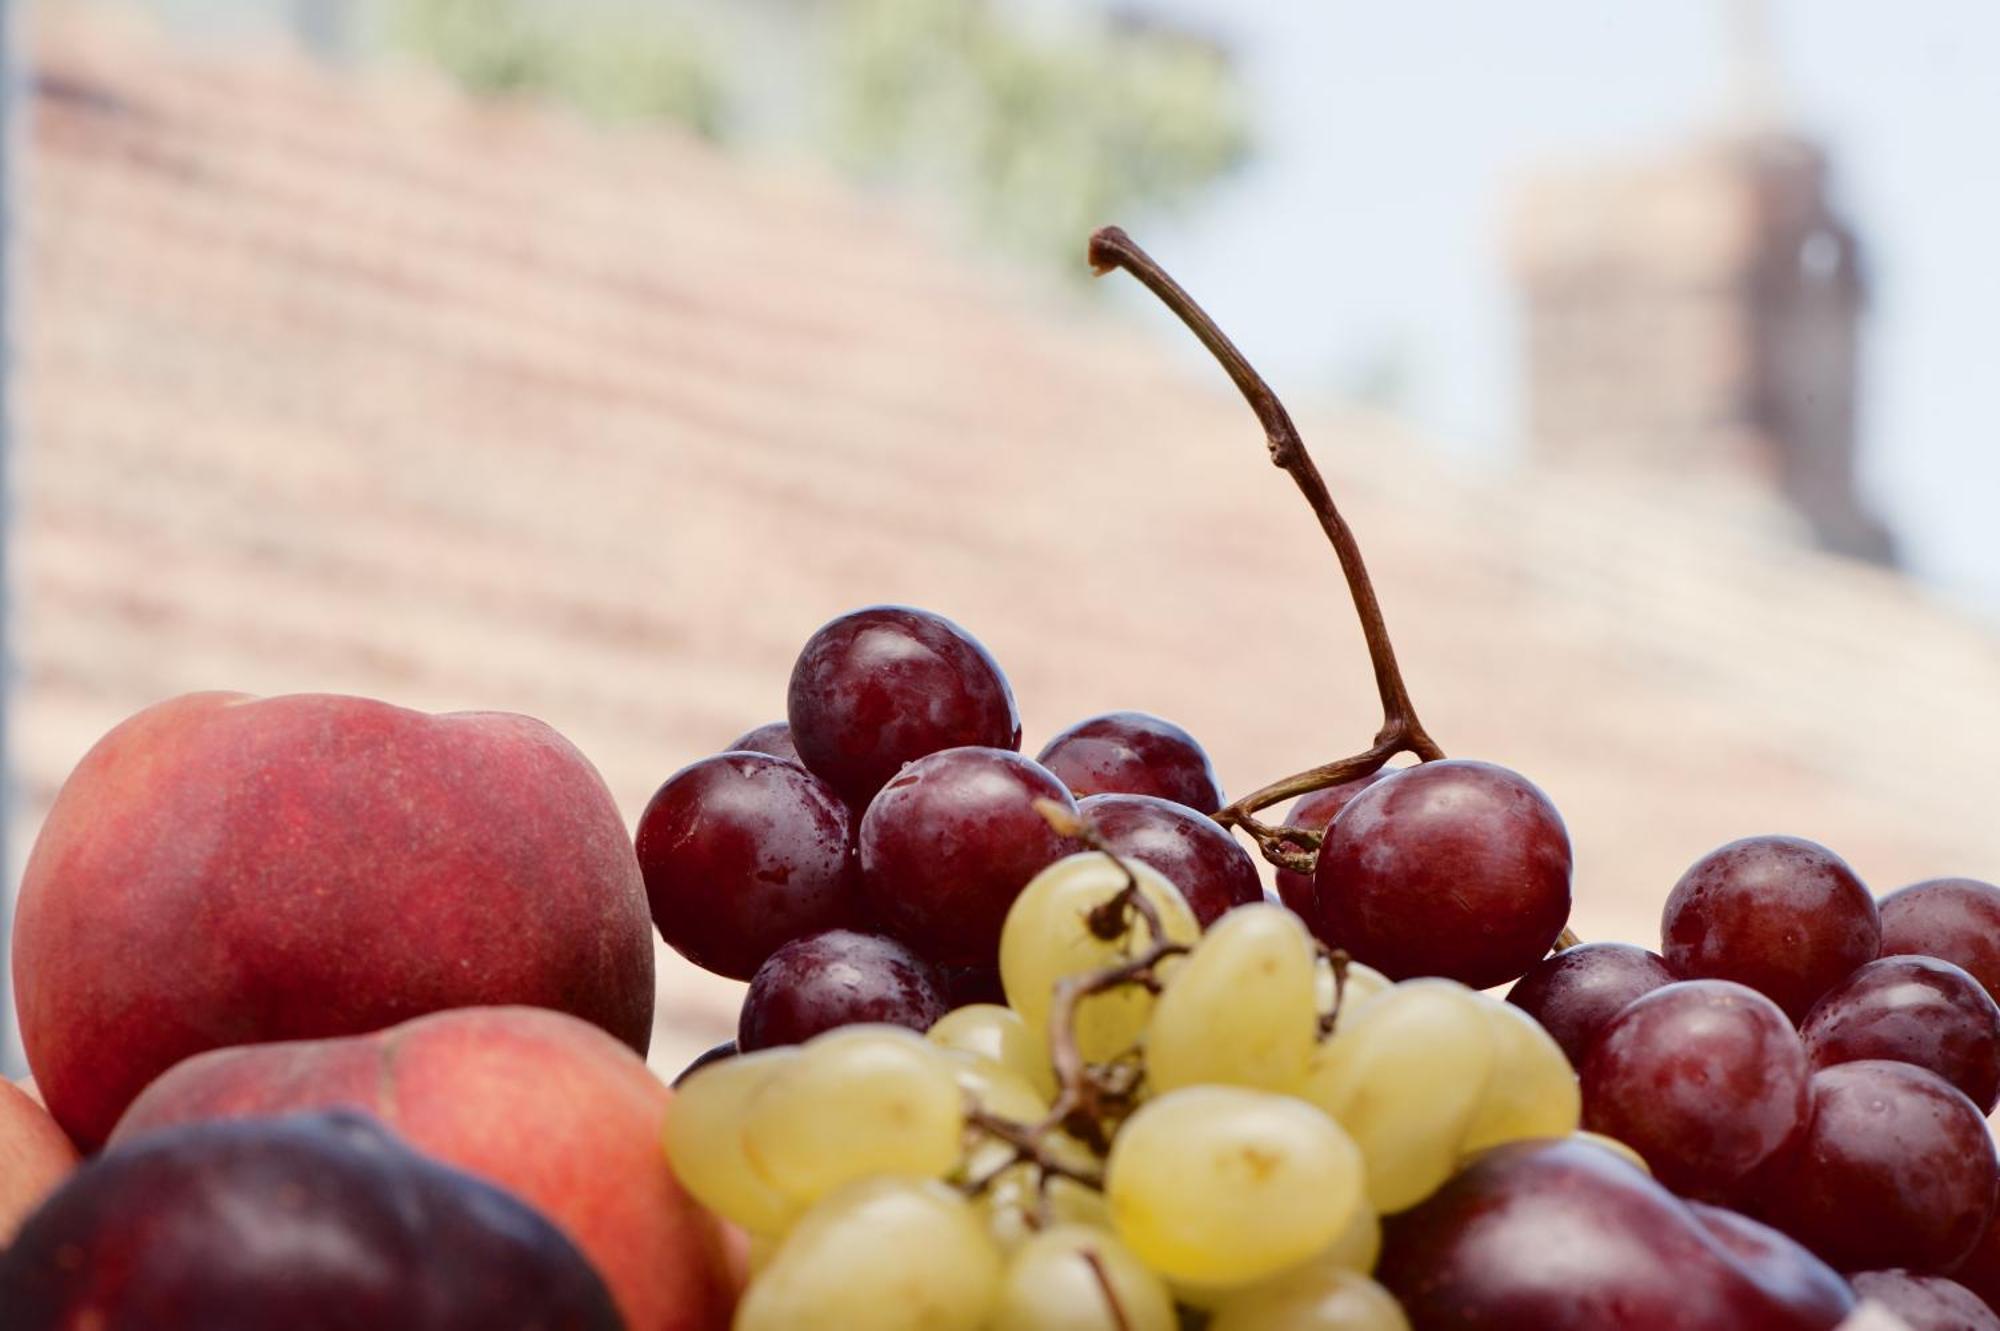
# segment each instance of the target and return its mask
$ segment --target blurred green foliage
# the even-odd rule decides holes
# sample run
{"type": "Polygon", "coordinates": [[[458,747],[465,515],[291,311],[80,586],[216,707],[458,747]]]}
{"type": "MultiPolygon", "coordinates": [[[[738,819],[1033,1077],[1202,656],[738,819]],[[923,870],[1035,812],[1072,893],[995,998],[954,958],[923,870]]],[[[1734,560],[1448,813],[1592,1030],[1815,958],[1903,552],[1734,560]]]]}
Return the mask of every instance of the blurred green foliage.
{"type": "Polygon", "coordinates": [[[868,181],[950,195],[986,233],[1023,252],[1056,258],[1070,272],[1081,236],[1106,219],[1184,207],[1245,158],[1250,146],[1246,108],[1234,68],[1223,51],[1179,31],[1109,18],[1093,6],[1077,4],[1064,21],[1033,24],[991,0],[824,0],[787,6],[770,0],[716,0],[636,6],[574,0],[394,0],[391,30],[400,45],[426,56],[476,93],[550,96],[609,119],[673,120],[713,137],[731,137],[742,124],[771,125],[757,99],[774,98],[797,112],[778,132],[868,181]],[[771,89],[767,44],[777,37],[796,48],[784,68],[806,86],[771,89]],[[734,32],[739,69],[714,52],[729,45],[704,38],[734,32]]]}
{"type": "Polygon", "coordinates": [[[707,136],[719,137],[724,129],[728,97],[724,78],[691,26],[659,14],[622,13],[617,22],[578,22],[565,6],[529,3],[525,0],[398,0],[391,10],[390,33],[395,43],[432,61],[468,90],[481,95],[547,96],[605,120],[664,120],[686,125],[707,136]]]}

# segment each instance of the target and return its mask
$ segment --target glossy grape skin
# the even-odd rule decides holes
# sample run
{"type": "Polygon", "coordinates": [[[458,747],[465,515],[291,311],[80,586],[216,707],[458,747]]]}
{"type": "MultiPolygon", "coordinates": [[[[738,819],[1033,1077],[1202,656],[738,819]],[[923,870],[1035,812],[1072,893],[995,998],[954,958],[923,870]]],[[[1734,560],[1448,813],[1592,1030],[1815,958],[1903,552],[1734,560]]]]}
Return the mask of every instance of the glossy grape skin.
{"type": "Polygon", "coordinates": [[[1694,1202],[1688,1207],[1705,1229],[1749,1273],[1754,1281],[1787,1308],[1817,1310],[1829,1325],[1839,1322],[1854,1306],[1855,1296],[1838,1274],[1790,1237],[1759,1221],[1723,1207],[1694,1202]]]}
{"type": "Polygon", "coordinates": [[[835,930],[792,941],[772,954],[753,976],[740,1013],[737,1045],[745,1051],[802,1043],[835,1027],[860,1023],[887,1023],[923,1033],[948,1010],[942,976],[924,959],[894,939],[846,930],[835,930]]]}
{"type": "Polygon", "coordinates": [[[1512,988],[1505,999],[1534,1017],[1557,1041],[1573,1065],[1580,1067],[1595,1036],[1630,1002],[1679,978],[1658,955],[1633,945],[1613,942],[1592,942],[1572,947],[1544,959],[1526,973],[1512,988]]]}
{"type": "Polygon", "coordinates": [[[773,951],[794,938],[857,923],[863,913],[851,843],[851,813],[831,789],[799,765],[761,753],[729,752],[700,760],[670,777],[652,797],[640,818],[634,842],[654,921],[666,942],[697,965],[731,978],[747,980],[773,951]]]}
{"type": "Polygon", "coordinates": [[[1930,1071],[1895,1061],[1860,1061],[1819,1070],[1812,1078],[1813,1111],[1805,1135],[1758,1174],[1757,1201],[1762,1216],[1842,1270],[1906,1268],[1946,1271],[1970,1254],[1991,1220],[2000,1170],[1984,1118],[1969,1100],[1930,1071]]]}
{"type": "Polygon", "coordinates": [[[1184,805],[1146,795],[1105,794],[1082,799],[1077,807],[1106,849],[1118,855],[1150,864],[1177,886],[1205,929],[1233,907],[1263,901],[1262,883],[1249,853],[1220,824],[1184,805]]]}
{"type": "Polygon", "coordinates": [[[990,966],[996,963],[1000,932],[1012,900],[1037,872],[1081,847],[1058,835],[1034,807],[1036,799],[1048,799],[1074,813],[1075,805],[1067,790],[1044,767],[1012,751],[990,748],[955,748],[936,753],[910,764],[874,798],[861,823],[859,846],[864,899],[886,929],[940,965],[990,966]]]}
{"type": "Polygon", "coordinates": [[[996,663],[980,644],[955,623],[926,611],[902,606],[874,606],[838,617],[814,632],[795,663],[788,687],[788,720],[792,738],[806,766],[859,808],[906,764],[941,750],[969,746],[1019,749],[1020,723],[1011,689],[996,663]]]}
{"type": "Polygon", "coordinates": [[[1770,1000],[1743,986],[1723,980],[1683,981],[1657,989],[1628,1005],[1597,1037],[1581,1069],[1584,1126],[1634,1147],[1662,1183],[1687,1196],[1728,1200],[1741,1180],[1802,1133],[1809,1115],[1809,1067],[1804,1047],[1785,1015],[1770,1000]]]}
{"type": "Polygon", "coordinates": [[[1674,971],[1689,978],[1718,978],[1742,983],[1772,998],[1796,1022],[1825,991],[1880,953],[1881,929],[1877,907],[1865,886],[1839,856],[1816,843],[1788,836],[1757,836],[1730,843],[1704,856],[1683,875],[1669,896],[1663,914],[1663,957],[1674,971]]]}
{"type": "Polygon", "coordinates": [[[1996,1206],[1995,1214],[1969,1256],[1950,1272],[1952,1279],[1977,1294],[1996,1312],[2000,1312],[2000,1206],[1996,1206]]]}
{"type": "Polygon", "coordinates": [[[1973,975],[2000,1002],[2000,886],[1967,878],[1947,878],[1915,883],[1890,894],[1881,900],[1882,954],[1917,954],[1933,956],[1954,963],[1973,975]]]}
{"type": "MultiPolygon", "coordinates": [[[[1365,776],[1301,796],[1293,805],[1284,822],[1283,826],[1323,832],[1358,793],[1398,769],[1381,768],[1365,776]]],[[[1318,918],[1317,899],[1312,875],[1281,868],[1274,874],[1280,901],[1309,923],[1318,918]]]]}
{"type": "Polygon", "coordinates": [[[761,753],[803,765],[788,724],[782,721],[765,723],[747,732],[725,747],[724,751],[761,753]]]}
{"type": "Polygon", "coordinates": [[[1800,1299],[1795,1280],[1765,1283],[1758,1265],[1742,1262],[1677,1199],[1638,1169],[1601,1148],[1575,1140],[1508,1143],[1478,1157],[1422,1204],[1385,1222],[1385,1246],[1374,1276],[1399,1299],[1415,1331],[1828,1331],[1839,1322],[1816,1290],[1839,1288],[1830,1271],[1808,1284],[1815,1291],[1800,1299]]]}
{"type": "Polygon", "coordinates": [[[1146,713],[1127,711],[1102,714],[1079,722],[1048,741],[1037,758],[1061,779],[1078,799],[1101,794],[1148,795],[1172,801],[1210,816],[1223,804],[1222,791],[1207,754],[1193,737],[1177,725],[1146,713]]]}
{"type": "Polygon", "coordinates": [[[946,998],[949,1008],[956,1009],[976,1004],[1002,1004],[1006,1002],[1004,990],[997,964],[990,964],[974,966],[948,966],[940,968],[944,981],[946,998]]]}
{"type": "Polygon", "coordinates": [[[1989,1115],[2000,1100],[2000,1008],[1975,978],[1956,966],[1930,956],[1889,956],[1864,965],[1822,997],[1800,1029],[1815,1068],[1866,1059],[1891,1059],[1924,1067],[1946,1079],[1989,1115]]]}
{"type": "Polygon", "coordinates": [[[1541,791],[1521,775],[1485,762],[1441,759],[1394,774],[1360,791],[1336,819],[1321,849],[1315,879],[1318,913],[1313,930],[1323,940],[1396,980],[1434,974],[1482,989],[1515,979],[1545,955],[1568,919],[1572,851],[1560,817],[1541,791]]]}
{"type": "Polygon", "coordinates": [[[1901,1319],[1910,1331],[2000,1331],[2000,1315],[1996,1315],[1979,1297],[1961,1285],[1944,1277],[1921,1275],[1903,1270],[1859,1272],[1848,1277],[1857,1295],[1880,1304],[1901,1319]]]}

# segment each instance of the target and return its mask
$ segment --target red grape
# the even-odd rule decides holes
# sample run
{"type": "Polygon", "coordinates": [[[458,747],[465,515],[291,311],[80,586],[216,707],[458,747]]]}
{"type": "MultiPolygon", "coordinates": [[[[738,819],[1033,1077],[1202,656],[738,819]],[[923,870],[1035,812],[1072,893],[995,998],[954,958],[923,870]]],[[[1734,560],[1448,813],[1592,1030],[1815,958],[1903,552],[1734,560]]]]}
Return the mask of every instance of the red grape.
{"type": "Polygon", "coordinates": [[[1205,815],[1217,812],[1224,798],[1206,751],[1185,730],[1158,717],[1139,712],[1110,712],[1078,723],[1051,739],[1037,758],[1080,798],[1100,794],[1130,794],[1155,796],[1188,806],[1205,815]]]}
{"type": "Polygon", "coordinates": [[[1677,973],[1690,977],[1727,979],[1750,986],[1774,1000],[1796,1022],[1826,990],[1880,953],[1881,932],[1877,907],[1864,885],[1837,855],[1816,843],[1793,837],[1759,836],[1730,843],[1703,857],[1683,875],[1668,898],[1663,915],[1664,958],[1677,973]]]}
{"type": "Polygon", "coordinates": [[[1793,1239],[1770,1226],[1723,1207],[1694,1202],[1688,1206],[1710,1235],[1749,1273],[1757,1285],[1790,1309],[1815,1309],[1828,1325],[1838,1323],[1853,1308],[1855,1296],[1838,1274],[1793,1239]]]}
{"type": "Polygon", "coordinates": [[[930,964],[894,939],[837,929],[787,943],[771,955],[753,976],[740,1015],[737,1045],[744,1052],[804,1042],[825,1031],[855,1023],[891,1023],[923,1033],[948,1010],[942,976],[930,964]]]}
{"type": "Polygon", "coordinates": [[[1507,995],[1507,1000],[1531,1014],[1557,1041],[1574,1066],[1581,1066],[1595,1036],[1632,1001],[1678,979],[1659,956],[1634,945],[1611,942],[1593,942],[1572,947],[1544,959],[1526,973],[1507,995]]]}
{"type": "Polygon", "coordinates": [[[1823,1331],[1838,1325],[1853,1303],[1840,1279],[1810,1255],[1772,1238],[1756,1240],[1747,1228],[1720,1235],[1644,1172],[1602,1148],[1572,1139],[1512,1142],[1483,1152],[1417,1207],[1386,1218],[1377,1278],[1399,1300],[1414,1331],[1823,1331]]]}
{"type": "Polygon", "coordinates": [[[1965,878],[1947,878],[1916,883],[1887,895],[1880,904],[1883,954],[1924,954],[1952,962],[1971,974],[2000,1002],[2000,886],[1965,878]]]}
{"type": "Polygon", "coordinates": [[[948,966],[941,968],[948,1007],[954,1009],[975,1004],[1007,1005],[1004,987],[997,965],[980,966],[948,966]]]}
{"type": "Polygon", "coordinates": [[[1654,990],[1629,1004],[1599,1033],[1580,1069],[1584,1127],[1624,1142],[1640,1154],[1662,1183],[1687,1196],[1728,1199],[1737,1183],[1801,1132],[1809,1116],[1809,1067],[1803,1045],[1785,1015],[1770,1000],[1748,988],[1726,981],[1681,981],[1654,990]]]}
{"type": "Polygon", "coordinates": [[[1153,796],[1105,794],[1081,799],[1077,808],[1107,849],[1119,855],[1151,865],[1179,889],[1204,929],[1234,906],[1263,900],[1263,888],[1255,865],[1248,853],[1220,824],[1184,805],[1153,796]]]}
{"type": "Polygon", "coordinates": [[[792,737],[789,724],[779,721],[759,726],[741,736],[725,747],[725,751],[762,753],[803,765],[792,737]]]}
{"type": "Polygon", "coordinates": [[[806,766],[859,808],[907,763],[945,749],[968,746],[1019,749],[1020,725],[1011,690],[999,667],[980,644],[956,624],[929,612],[901,606],[876,606],[849,613],[826,624],[809,639],[794,666],[788,689],[788,718],[792,737],[806,766]]]}
{"type": "Polygon", "coordinates": [[[1322,847],[1315,875],[1319,937],[1396,980],[1423,975],[1445,976],[1477,989],[1515,979],[1546,954],[1566,922],[1570,905],[1571,849],[1561,818],[1543,793],[1525,777],[1494,764],[1442,759],[1398,772],[1361,790],[1337,817],[1322,847]]]}
{"type": "Polygon", "coordinates": [[[831,789],[799,765],[762,753],[730,752],[703,759],[679,771],[658,789],[640,817],[635,845],[655,922],[666,942],[699,966],[736,979],[748,979],[771,952],[793,938],[858,922],[862,912],[851,845],[851,813],[831,789]]]}
{"type": "Polygon", "coordinates": [[[1946,1271],[1971,1253],[1992,1218],[2000,1170],[1984,1118],[1968,1098],[1930,1071],[1898,1061],[1861,1061],[1819,1070],[1812,1078],[1813,1109],[1806,1133],[1759,1174],[1759,1208],[1768,1219],[1839,1268],[1848,1270],[1905,1267],[1928,1271],[1946,1271]]]}
{"type": "Polygon", "coordinates": [[[1032,806],[1039,797],[1076,810],[1068,790],[1046,768],[1016,753],[996,748],[963,747],[944,750],[911,763],[875,796],[862,820],[859,842],[864,897],[883,926],[939,965],[996,966],[1000,931],[1014,898],[1037,871],[1082,847],[1058,835],[1032,806]]]}
{"type": "Polygon", "coordinates": [[[2000,1099],[2000,1007],[1973,977],[1949,962],[1926,956],[1891,956],[1866,964],[1826,994],[1808,1016],[1800,1031],[1815,1068],[1867,1059],[1889,1059],[1914,1064],[1939,1074],[1990,1114],[2000,1099]]]}
{"type": "MultiPolygon", "coordinates": [[[[1286,818],[1284,826],[1323,832],[1330,826],[1336,816],[1359,792],[1397,769],[1381,768],[1365,776],[1301,796],[1293,805],[1286,818]]],[[[1318,918],[1317,900],[1312,875],[1281,868],[1274,874],[1280,901],[1309,924],[1318,918]]]]}
{"type": "Polygon", "coordinates": [[[1950,1272],[1953,1279],[1979,1295],[1994,1310],[2000,1313],[2000,1207],[1996,1207],[1996,1213],[1969,1256],[1950,1272]]]}
{"type": "Polygon", "coordinates": [[[1859,1272],[1849,1277],[1856,1295],[1880,1304],[1901,1319],[1909,1331],[2000,1331],[2000,1319],[1979,1297],[1961,1285],[1944,1277],[1919,1275],[1905,1270],[1859,1272]]]}

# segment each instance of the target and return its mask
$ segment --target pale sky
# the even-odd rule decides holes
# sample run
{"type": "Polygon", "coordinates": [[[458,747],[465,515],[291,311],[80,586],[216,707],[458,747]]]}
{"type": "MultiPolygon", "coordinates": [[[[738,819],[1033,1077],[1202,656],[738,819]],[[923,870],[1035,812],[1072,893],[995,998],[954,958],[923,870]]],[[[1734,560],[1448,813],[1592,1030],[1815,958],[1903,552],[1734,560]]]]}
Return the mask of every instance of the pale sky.
{"type": "MultiPolygon", "coordinates": [[[[1300,388],[1337,387],[1389,353],[1407,366],[1405,412],[1468,457],[1503,461],[1519,439],[1515,351],[1500,232],[1509,183],[1525,166],[1558,157],[1669,142],[1718,114],[1727,80],[1726,5],[1679,0],[1607,5],[1598,0],[1144,0],[1146,7],[1192,19],[1230,41],[1254,90],[1259,161],[1183,224],[1149,227],[1145,237],[1269,373],[1300,388]]],[[[2000,389],[1994,370],[2000,294],[2000,5],[1987,0],[1924,0],[1894,7],[1860,0],[1775,0],[1770,28],[1787,109],[1832,150],[1836,192],[1867,247],[1875,292],[1867,328],[1863,478],[1866,495],[1896,529],[1912,565],[1941,589],[2000,611],[2000,389]]]]}

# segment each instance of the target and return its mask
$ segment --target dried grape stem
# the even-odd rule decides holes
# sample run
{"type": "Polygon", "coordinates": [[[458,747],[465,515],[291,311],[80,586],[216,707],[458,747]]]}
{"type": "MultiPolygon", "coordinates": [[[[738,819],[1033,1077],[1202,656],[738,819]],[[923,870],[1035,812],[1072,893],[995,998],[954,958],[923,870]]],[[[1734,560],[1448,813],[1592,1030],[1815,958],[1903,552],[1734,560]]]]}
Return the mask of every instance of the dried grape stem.
{"type": "Polygon", "coordinates": [[[1368,647],[1384,715],[1383,724],[1369,750],[1277,781],[1234,801],[1215,815],[1217,822],[1241,827],[1257,841],[1266,858],[1281,866],[1310,873],[1310,865],[1297,848],[1302,840],[1255,818],[1254,813],[1279,801],[1370,774],[1398,753],[1408,752],[1425,762],[1445,756],[1421,725],[1398,664],[1379,602],[1355,536],[1337,508],[1293,421],[1275,393],[1196,301],[1119,227],[1099,229],[1089,242],[1089,262],[1099,275],[1121,268],[1150,290],[1190,329],[1224,369],[1263,426],[1272,463],[1288,473],[1313,510],[1341,565],[1368,647]]]}
{"type": "Polygon", "coordinates": [[[1096,1251],[1086,1248],[1081,1255],[1093,1274],[1102,1291],[1116,1331],[1132,1331],[1131,1325],[1100,1257],[1096,1251]]]}

